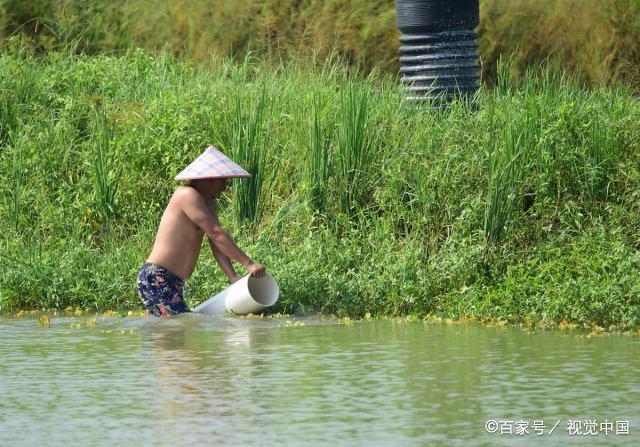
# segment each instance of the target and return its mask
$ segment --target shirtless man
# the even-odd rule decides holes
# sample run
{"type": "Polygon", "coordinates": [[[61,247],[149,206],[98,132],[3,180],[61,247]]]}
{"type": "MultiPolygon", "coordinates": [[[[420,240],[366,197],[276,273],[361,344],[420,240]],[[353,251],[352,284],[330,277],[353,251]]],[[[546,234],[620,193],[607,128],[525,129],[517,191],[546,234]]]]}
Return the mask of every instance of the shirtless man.
{"type": "Polygon", "coordinates": [[[232,264],[232,260],[242,264],[254,277],[263,277],[266,272],[265,266],[254,262],[237,246],[233,240],[221,227],[217,215],[216,200],[228,186],[228,179],[235,177],[251,177],[248,173],[215,148],[209,147],[204,153],[175,178],[179,180],[190,180],[186,186],[177,186],[163,214],[152,251],[147,260],[140,270],[137,279],[138,292],[150,316],[167,316],[189,311],[182,297],[183,284],[193,272],[200,252],[202,240],[206,236],[215,259],[231,283],[240,279],[232,264]]]}

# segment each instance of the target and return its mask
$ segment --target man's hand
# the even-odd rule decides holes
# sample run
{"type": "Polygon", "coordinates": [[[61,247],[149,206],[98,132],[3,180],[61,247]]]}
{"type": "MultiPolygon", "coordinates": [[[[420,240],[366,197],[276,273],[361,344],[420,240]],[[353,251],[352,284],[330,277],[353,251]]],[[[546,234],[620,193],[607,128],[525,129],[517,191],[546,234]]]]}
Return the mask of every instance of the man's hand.
{"type": "Polygon", "coordinates": [[[236,282],[242,278],[243,277],[236,274],[230,277],[229,276],[229,280],[230,284],[232,284],[236,282]]]}
{"type": "Polygon", "coordinates": [[[260,278],[265,276],[266,272],[266,270],[265,266],[259,263],[251,262],[247,265],[247,269],[251,275],[251,276],[260,278]]]}

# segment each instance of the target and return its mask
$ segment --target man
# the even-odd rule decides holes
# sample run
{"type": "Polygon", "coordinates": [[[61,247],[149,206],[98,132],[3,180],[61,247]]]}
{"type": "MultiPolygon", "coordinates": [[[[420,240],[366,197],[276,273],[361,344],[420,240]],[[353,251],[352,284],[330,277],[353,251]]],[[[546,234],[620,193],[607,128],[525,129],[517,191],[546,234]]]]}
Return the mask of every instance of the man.
{"type": "Polygon", "coordinates": [[[215,259],[231,283],[240,279],[233,267],[232,260],[242,264],[254,277],[263,277],[267,271],[264,266],[251,260],[222,228],[218,220],[216,200],[227,187],[229,178],[247,178],[251,175],[214,147],[209,147],[199,157],[177,176],[175,180],[189,180],[188,184],[176,188],[163,214],[151,254],[141,268],[137,278],[138,292],[150,316],[166,316],[190,311],[184,302],[182,294],[183,285],[193,272],[200,252],[202,240],[206,236],[215,259]]]}

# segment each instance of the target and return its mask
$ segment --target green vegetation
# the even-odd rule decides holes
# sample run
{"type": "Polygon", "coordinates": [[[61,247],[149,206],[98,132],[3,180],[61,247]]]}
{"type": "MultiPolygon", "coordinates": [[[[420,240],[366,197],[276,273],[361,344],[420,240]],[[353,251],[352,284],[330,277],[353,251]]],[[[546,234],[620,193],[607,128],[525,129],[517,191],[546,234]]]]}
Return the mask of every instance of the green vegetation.
{"type": "MultiPolygon", "coordinates": [[[[283,57],[323,59],[331,55],[339,55],[351,65],[359,66],[365,73],[375,69],[397,74],[399,35],[396,25],[395,3],[381,0],[283,0],[273,1],[239,0],[231,2],[208,0],[147,0],[134,2],[122,0],[0,0],[0,38],[18,34],[29,36],[39,48],[46,50],[63,48],[94,54],[140,47],[150,50],[167,49],[173,56],[184,56],[188,59],[209,62],[212,53],[233,56],[240,62],[250,50],[259,58],[273,60],[277,66],[283,57]]],[[[567,70],[592,85],[619,80],[640,87],[640,3],[636,0],[481,0],[480,50],[484,79],[495,81],[497,63],[501,56],[513,54],[513,69],[521,75],[529,66],[549,59],[560,62],[567,70]]]]}
{"type": "Polygon", "coordinates": [[[113,216],[115,208],[115,199],[117,192],[119,178],[122,173],[112,174],[116,171],[112,168],[116,155],[112,147],[113,141],[113,135],[112,126],[108,121],[103,109],[98,103],[93,107],[94,129],[94,134],[92,138],[96,145],[95,155],[92,160],[94,175],[94,190],[96,199],[96,203],[95,207],[107,230],[109,227],[109,222],[113,216]]]}
{"type": "MultiPolygon", "coordinates": [[[[321,117],[325,105],[320,97],[318,92],[314,92],[311,113],[311,122],[307,125],[309,130],[309,149],[311,153],[305,174],[306,176],[306,186],[309,193],[309,203],[312,208],[321,214],[324,210],[324,200],[328,192],[328,182],[330,170],[332,166],[332,162],[329,158],[330,153],[329,148],[330,139],[325,137],[325,131],[322,126],[321,117]]],[[[303,140],[300,144],[304,144],[303,140]]]]}
{"type": "MultiPolygon", "coordinates": [[[[247,192],[246,201],[222,200],[220,219],[252,257],[265,263],[281,284],[282,297],[276,310],[290,312],[317,309],[354,315],[425,315],[496,317],[632,327],[640,327],[640,105],[633,95],[621,88],[582,89],[572,77],[544,68],[513,78],[509,64],[502,64],[496,89],[480,92],[476,112],[460,102],[439,113],[403,101],[395,78],[375,74],[359,80],[340,63],[306,66],[302,61],[276,67],[247,59],[240,65],[228,60],[206,66],[177,61],[163,52],[155,57],[139,49],[121,56],[80,56],[56,52],[37,58],[21,46],[0,53],[0,214],[0,311],[30,308],[140,308],[133,279],[151,247],[158,221],[176,183],[172,178],[212,142],[228,153],[253,153],[261,184],[247,192]],[[234,219],[245,205],[250,211],[240,227],[234,219]]],[[[225,286],[224,278],[206,252],[189,284],[191,305],[225,286]]]]}
{"type": "Polygon", "coordinates": [[[371,132],[372,122],[368,115],[368,97],[369,93],[366,87],[360,93],[358,83],[352,81],[343,87],[341,98],[337,144],[336,188],[340,191],[340,201],[343,213],[353,218],[366,202],[366,193],[370,184],[369,177],[372,171],[371,166],[376,148],[371,138],[371,132]]]}

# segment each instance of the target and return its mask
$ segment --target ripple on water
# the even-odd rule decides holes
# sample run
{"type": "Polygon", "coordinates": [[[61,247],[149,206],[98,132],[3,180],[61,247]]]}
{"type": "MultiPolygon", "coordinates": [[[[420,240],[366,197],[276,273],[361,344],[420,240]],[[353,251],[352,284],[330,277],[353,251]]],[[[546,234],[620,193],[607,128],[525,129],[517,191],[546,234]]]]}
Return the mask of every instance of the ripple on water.
{"type": "MultiPolygon", "coordinates": [[[[583,340],[560,332],[527,332],[513,328],[494,329],[473,325],[445,325],[383,321],[357,322],[348,326],[329,320],[299,319],[305,326],[287,325],[289,318],[253,319],[190,315],[164,320],[92,316],[50,318],[51,327],[41,327],[34,318],[0,318],[0,395],[0,445],[214,445],[422,445],[443,442],[453,445],[485,444],[490,445],[520,444],[527,439],[486,434],[483,427],[486,419],[628,419],[632,427],[640,427],[637,372],[640,366],[637,337],[608,336],[583,340]]],[[[561,432],[554,439],[559,443],[578,442],[561,432]]],[[[622,438],[608,438],[608,442],[621,442],[622,438]]]]}

